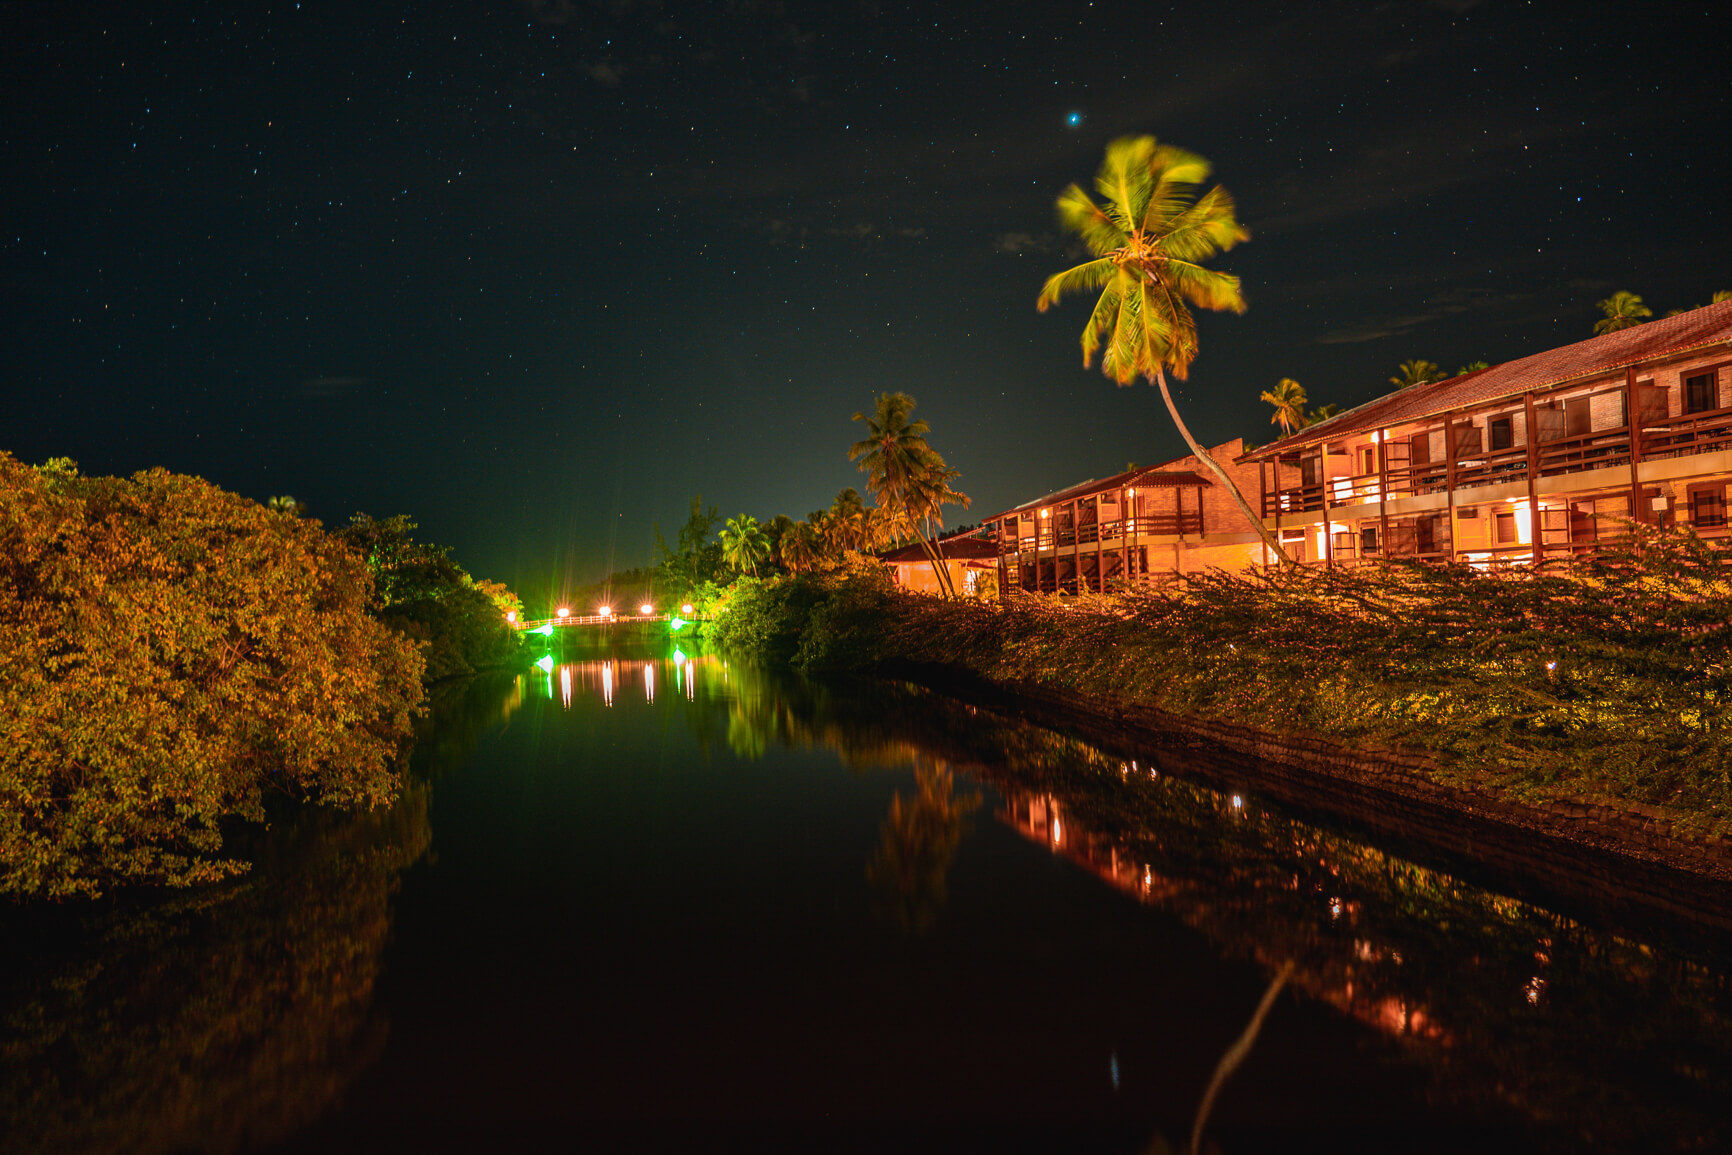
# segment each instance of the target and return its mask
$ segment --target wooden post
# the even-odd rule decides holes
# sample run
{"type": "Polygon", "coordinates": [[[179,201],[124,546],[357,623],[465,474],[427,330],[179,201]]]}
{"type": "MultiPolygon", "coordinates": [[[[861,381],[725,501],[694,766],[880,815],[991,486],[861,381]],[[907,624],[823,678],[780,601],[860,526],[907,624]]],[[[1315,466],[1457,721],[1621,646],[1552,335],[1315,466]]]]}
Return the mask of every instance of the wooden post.
{"type": "Polygon", "coordinates": [[[1322,492],[1322,504],[1324,539],[1324,551],[1326,566],[1332,570],[1334,564],[1333,535],[1330,515],[1331,481],[1328,475],[1328,453],[1327,444],[1320,444],[1319,464],[1319,473],[1322,492]]]}
{"type": "Polygon", "coordinates": [[[1455,440],[1453,434],[1453,425],[1447,413],[1444,418],[1445,451],[1446,459],[1446,508],[1449,516],[1450,534],[1450,554],[1452,562],[1457,560],[1456,538],[1457,526],[1455,513],[1456,503],[1457,466],[1455,440]]]}
{"type": "MultiPolygon", "coordinates": [[[[1380,560],[1387,561],[1389,545],[1387,504],[1389,499],[1389,485],[1387,463],[1387,447],[1389,432],[1386,428],[1378,431],[1377,454],[1379,477],[1379,554],[1380,560]]],[[[1410,478],[1411,476],[1411,452],[1410,454],[1410,478]]]]}
{"type": "MultiPolygon", "coordinates": [[[[1630,448],[1630,513],[1632,522],[1640,522],[1639,504],[1641,500],[1641,487],[1639,477],[1639,468],[1642,458],[1641,450],[1642,432],[1638,409],[1638,399],[1636,389],[1636,370],[1634,364],[1626,370],[1625,395],[1626,421],[1629,430],[1630,448]]],[[[1594,531],[1598,539],[1598,526],[1594,531]]]]}
{"type": "Polygon", "coordinates": [[[1121,486],[1119,493],[1120,524],[1118,528],[1121,541],[1121,579],[1128,588],[1130,584],[1128,535],[1130,526],[1130,508],[1126,487],[1121,486]]]}
{"type": "Polygon", "coordinates": [[[1532,391],[1524,394],[1525,417],[1526,425],[1527,474],[1533,561],[1537,566],[1543,559],[1543,522],[1537,501],[1538,444],[1532,391]]]}

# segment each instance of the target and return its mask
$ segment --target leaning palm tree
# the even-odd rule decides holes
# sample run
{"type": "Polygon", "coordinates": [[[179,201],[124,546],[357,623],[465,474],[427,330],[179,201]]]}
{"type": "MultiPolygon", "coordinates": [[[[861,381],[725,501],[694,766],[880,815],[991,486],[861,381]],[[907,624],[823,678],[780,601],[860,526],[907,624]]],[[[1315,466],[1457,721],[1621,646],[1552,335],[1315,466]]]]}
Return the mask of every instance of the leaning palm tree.
{"type": "Polygon", "coordinates": [[[930,428],[923,419],[910,419],[916,403],[910,395],[899,392],[879,395],[873,415],[858,411],[852,418],[865,424],[869,435],[849,448],[848,456],[867,477],[867,489],[897,529],[906,529],[919,541],[946,596],[954,597],[942,559],[921,524],[929,524],[942,504],[966,499],[949,488],[948,482],[957,476],[924,439],[930,428]]]}
{"type": "Polygon", "coordinates": [[[769,539],[755,518],[748,514],[743,514],[729,520],[720,534],[724,560],[737,571],[757,576],[758,565],[769,556],[769,539]]]}
{"type": "Polygon", "coordinates": [[[1124,386],[1141,377],[1157,385],[1172,421],[1199,461],[1213,473],[1273,554],[1284,562],[1292,561],[1223,467],[1204,451],[1181,418],[1171,396],[1165,371],[1184,381],[1198,353],[1197,331],[1190,307],[1244,312],[1239,278],[1204,267],[1202,262],[1250,237],[1236,219],[1233,197],[1218,185],[1199,196],[1194,192],[1212,170],[1205,159],[1146,136],[1121,138],[1110,143],[1094,183],[1103,200],[1099,206],[1075,183],[1061,194],[1056,205],[1061,227],[1078,235],[1095,258],[1046,279],[1036,305],[1043,313],[1069,292],[1101,291],[1080,339],[1086,368],[1100,350],[1102,373],[1124,386]]]}
{"type": "Polygon", "coordinates": [[[1627,291],[1619,291],[1595,304],[1604,315],[1603,319],[1595,323],[1593,331],[1597,335],[1607,334],[1635,326],[1653,316],[1652,310],[1644,303],[1641,296],[1627,291]]]}
{"type": "Polygon", "coordinates": [[[1304,417],[1307,398],[1304,388],[1294,379],[1283,377],[1272,390],[1262,391],[1259,399],[1275,407],[1271,422],[1281,427],[1283,436],[1289,435],[1296,429],[1306,424],[1304,417]]]}
{"type": "Polygon", "coordinates": [[[1389,378],[1389,382],[1400,389],[1404,389],[1445,379],[1446,375],[1439,364],[1426,360],[1415,359],[1400,364],[1398,374],[1389,378]]]}

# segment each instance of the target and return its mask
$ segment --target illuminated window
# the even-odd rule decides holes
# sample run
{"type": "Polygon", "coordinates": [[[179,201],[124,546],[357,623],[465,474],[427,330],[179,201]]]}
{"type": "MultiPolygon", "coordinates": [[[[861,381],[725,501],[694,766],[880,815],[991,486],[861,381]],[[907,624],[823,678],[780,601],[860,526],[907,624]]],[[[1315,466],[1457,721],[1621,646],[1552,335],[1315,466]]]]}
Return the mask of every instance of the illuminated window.
{"type": "Polygon", "coordinates": [[[1515,513],[1511,511],[1499,511],[1495,517],[1495,525],[1496,529],[1495,538],[1497,544],[1509,544],[1519,542],[1515,513]]]}

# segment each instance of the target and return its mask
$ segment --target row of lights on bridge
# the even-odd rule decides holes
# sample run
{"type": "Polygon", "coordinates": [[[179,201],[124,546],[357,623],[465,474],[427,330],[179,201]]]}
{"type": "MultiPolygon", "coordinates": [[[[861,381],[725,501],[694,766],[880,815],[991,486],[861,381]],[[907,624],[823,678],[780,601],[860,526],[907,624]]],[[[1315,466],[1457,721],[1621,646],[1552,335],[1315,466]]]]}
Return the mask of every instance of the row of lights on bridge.
{"type": "MultiPolygon", "coordinates": [[[[644,603],[639,609],[640,615],[650,615],[656,611],[652,603],[644,603]]],[[[598,615],[605,618],[614,615],[611,606],[598,606],[598,615]]],[[[556,619],[564,619],[570,616],[570,607],[559,607],[556,611],[556,619]]],[[[687,615],[692,614],[694,608],[691,603],[686,603],[681,606],[681,613],[687,615]]],[[[506,618],[508,622],[515,623],[517,619],[516,611],[506,611],[506,618]]]]}

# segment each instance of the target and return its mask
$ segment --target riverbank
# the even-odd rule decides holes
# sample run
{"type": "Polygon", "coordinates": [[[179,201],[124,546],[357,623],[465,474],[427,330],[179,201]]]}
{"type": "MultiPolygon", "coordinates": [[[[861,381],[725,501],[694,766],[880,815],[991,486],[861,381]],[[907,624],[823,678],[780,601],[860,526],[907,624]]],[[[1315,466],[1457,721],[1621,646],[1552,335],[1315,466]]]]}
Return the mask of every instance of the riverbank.
{"type": "Polygon", "coordinates": [[[1534,837],[1594,859],[1585,868],[1606,873],[1629,861],[1721,880],[1732,879],[1732,752],[1724,735],[1726,638],[1732,602],[1724,555],[1691,535],[1647,536],[1566,572],[1386,569],[1199,578],[1184,590],[1145,589],[1112,598],[1028,599],[1008,606],[904,596],[869,578],[788,580],[742,591],[716,632],[718,641],[803,668],[906,676],[1008,694],[1012,711],[1100,739],[1105,731],[1131,743],[1156,739],[1217,751],[1255,787],[1295,805],[1403,826],[1402,834],[1471,858],[1513,839],[1530,861],[1534,837]]]}

